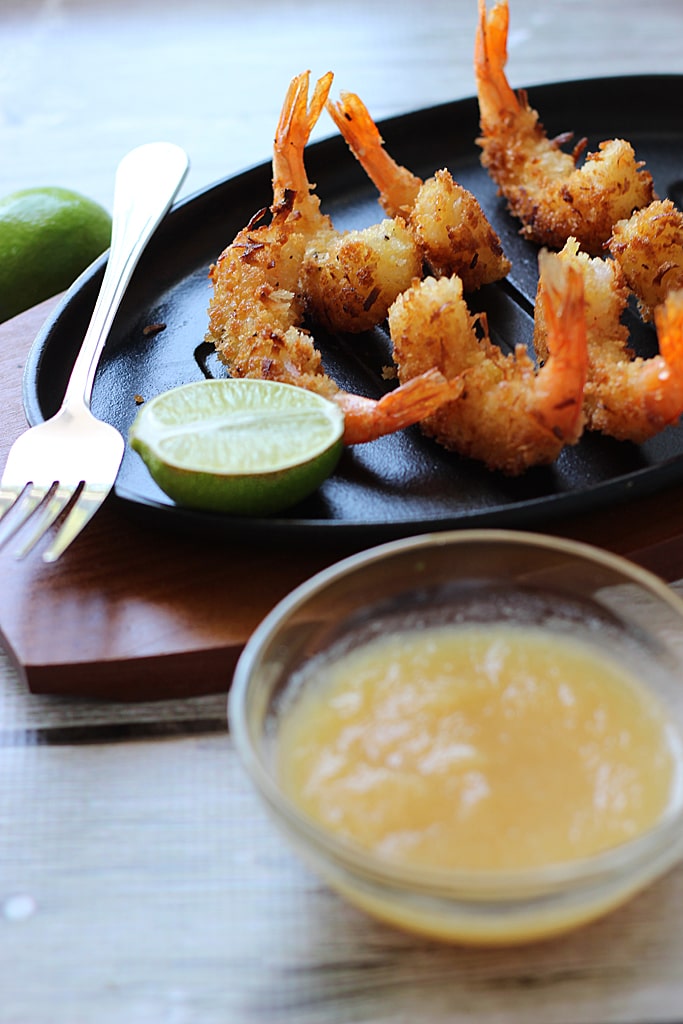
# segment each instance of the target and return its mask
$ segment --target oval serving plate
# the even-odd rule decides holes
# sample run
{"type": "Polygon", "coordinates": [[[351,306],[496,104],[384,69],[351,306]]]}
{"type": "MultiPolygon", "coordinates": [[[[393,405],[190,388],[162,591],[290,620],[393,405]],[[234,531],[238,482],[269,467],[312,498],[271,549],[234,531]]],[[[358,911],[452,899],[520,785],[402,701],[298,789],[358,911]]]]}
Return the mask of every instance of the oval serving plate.
{"type": "MultiPolygon", "coordinates": [[[[286,513],[262,520],[230,517],[179,508],[156,487],[138,456],[127,448],[114,493],[127,510],[156,520],[159,525],[195,530],[203,536],[257,534],[264,539],[301,538],[367,543],[432,530],[477,526],[540,526],[551,520],[653,492],[683,479],[683,428],[679,424],[639,447],[588,433],[553,464],[511,479],[444,450],[415,428],[345,451],[336,473],[310,498],[286,513]]],[[[93,412],[126,435],[140,401],[184,382],[227,373],[205,340],[209,294],[208,268],[228,242],[271,197],[270,161],[214,185],[175,206],[141,260],[105,349],[93,393],[93,412]]],[[[473,97],[385,120],[380,125],[389,153],[423,178],[445,165],[474,194],[497,229],[513,267],[508,279],[469,298],[471,308],[486,310],[493,338],[504,347],[531,343],[538,250],[518,237],[518,228],[479,162],[477,101],[473,97]]],[[[683,188],[683,124],[679,115],[683,76],[654,75],[558,83],[527,90],[550,136],[569,130],[587,136],[590,150],[606,138],[627,137],[653,174],[658,195],[680,202],[683,188]]],[[[31,425],[48,418],[59,407],[78,344],[89,320],[104,269],[105,255],[84,273],[64,297],[32,346],[24,377],[24,405],[31,425]]],[[[382,218],[375,191],[341,138],[334,136],[308,147],[306,165],[326,211],[340,229],[365,226],[382,218]]],[[[314,333],[328,371],[343,388],[377,398],[388,387],[381,370],[392,361],[387,331],[381,328],[355,339],[314,333]]],[[[657,350],[654,330],[628,311],[634,349],[644,356],[657,350]]]]}

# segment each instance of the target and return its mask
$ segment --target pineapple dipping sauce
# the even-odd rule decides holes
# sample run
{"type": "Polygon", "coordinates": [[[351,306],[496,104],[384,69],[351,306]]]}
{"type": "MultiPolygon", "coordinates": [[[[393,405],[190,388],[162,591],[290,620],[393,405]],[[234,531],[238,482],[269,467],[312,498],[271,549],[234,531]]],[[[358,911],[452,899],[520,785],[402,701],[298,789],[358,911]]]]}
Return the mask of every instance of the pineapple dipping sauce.
{"type": "Polygon", "coordinates": [[[318,669],[316,686],[309,686],[283,719],[278,746],[282,787],[300,809],[324,827],[386,859],[425,868],[505,870],[536,867],[591,856],[639,835],[660,818],[678,790],[682,754],[662,708],[624,668],[594,647],[538,629],[509,626],[443,627],[379,638],[318,669]]]}
{"type": "Polygon", "coordinates": [[[497,945],[527,942],[562,933],[612,910],[672,867],[683,855],[683,642],[683,602],[659,579],[613,555],[574,542],[511,531],[473,530],[399,541],[353,556],[301,585],[270,614],[249,643],[237,669],[230,698],[231,726],[238,749],[276,819],[312,866],[342,895],[378,918],[431,937],[469,944],[497,945]]]}

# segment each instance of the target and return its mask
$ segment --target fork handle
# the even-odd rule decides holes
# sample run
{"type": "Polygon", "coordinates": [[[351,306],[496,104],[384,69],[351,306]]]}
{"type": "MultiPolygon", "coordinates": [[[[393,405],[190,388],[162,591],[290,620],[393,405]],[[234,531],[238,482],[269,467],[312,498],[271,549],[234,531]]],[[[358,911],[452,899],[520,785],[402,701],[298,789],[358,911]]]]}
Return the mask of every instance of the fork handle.
{"type": "Polygon", "coordinates": [[[96,371],[105,342],[126,289],[143,250],[170,206],[187,172],[189,164],[186,153],[175,144],[161,142],[145,144],[132,150],[121,161],[117,169],[114,188],[111,243],[102,283],[90,322],[70,376],[62,406],[82,404],[89,408],[96,371]]]}

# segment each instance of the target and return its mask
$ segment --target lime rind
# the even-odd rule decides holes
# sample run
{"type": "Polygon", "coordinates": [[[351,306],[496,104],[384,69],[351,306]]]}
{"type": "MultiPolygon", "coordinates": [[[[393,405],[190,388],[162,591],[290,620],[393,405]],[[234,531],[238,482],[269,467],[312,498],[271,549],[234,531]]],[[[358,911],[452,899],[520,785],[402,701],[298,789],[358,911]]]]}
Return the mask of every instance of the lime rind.
{"type": "Polygon", "coordinates": [[[330,449],[312,463],[301,463],[283,471],[253,477],[224,475],[216,478],[215,474],[170,472],[163,463],[155,462],[153,455],[146,461],[151,475],[159,487],[179,506],[197,510],[249,517],[268,516],[295,506],[316,491],[324,481],[334,472],[342,450],[341,442],[336,448],[330,449]]]}

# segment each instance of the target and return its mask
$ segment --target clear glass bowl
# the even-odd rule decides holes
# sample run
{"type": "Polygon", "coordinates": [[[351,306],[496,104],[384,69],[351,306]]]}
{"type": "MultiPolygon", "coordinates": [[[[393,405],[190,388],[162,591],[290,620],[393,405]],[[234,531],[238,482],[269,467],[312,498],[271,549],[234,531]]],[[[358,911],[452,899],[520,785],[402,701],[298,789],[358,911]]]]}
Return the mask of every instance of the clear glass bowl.
{"type": "Polygon", "coordinates": [[[583,544],[530,533],[499,530],[469,530],[427,535],[382,545],[346,559],[313,577],[280,602],[255,631],[238,663],[229,699],[229,723],[236,747],[250,777],[276,822],[315,871],[350,901],[383,920],[436,938],[473,944],[508,944],[534,940],[566,931],[611,910],[668,870],[683,854],[683,798],[674,800],[664,816],[648,832],[596,856],[537,868],[502,871],[426,870],[389,863],[324,829],[303,814],[280,789],[276,764],[279,727],[287,708],[292,681],[309,662],[332,650],[346,650],[387,630],[419,623],[510,623],[536,626],[608,648],[649,688],[665,708],[672,730],[683,737],[683,603],[664,582],[623,559],[583,544]]]}

